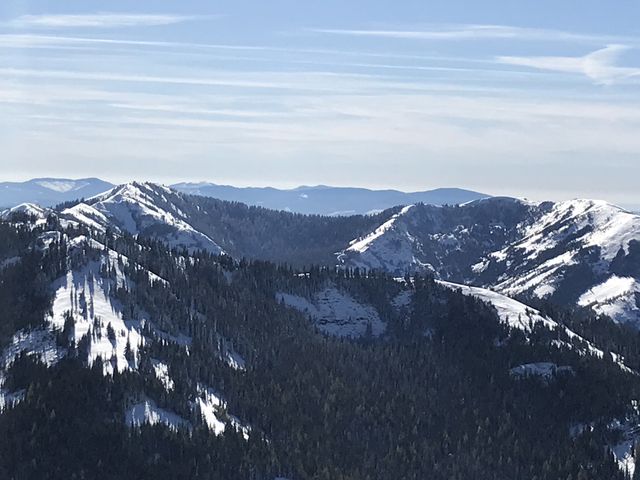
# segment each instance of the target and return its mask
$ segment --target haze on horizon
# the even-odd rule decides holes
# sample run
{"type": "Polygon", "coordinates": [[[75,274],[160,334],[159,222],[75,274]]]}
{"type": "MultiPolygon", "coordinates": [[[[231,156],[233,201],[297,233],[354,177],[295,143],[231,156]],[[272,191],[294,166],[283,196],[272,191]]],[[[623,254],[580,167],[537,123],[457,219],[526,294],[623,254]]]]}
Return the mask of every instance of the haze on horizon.
{"type": "Polygon", "coordinates": [[[0,135],[3,147],[2,180],[24,180],[35,177],[98,177],[117,183],[134,179],[173,183],[181,181],[209,181],[222,184],[281,187],[321,184],[416,191],[442,187],[467,188],[492,194],[555,200],[579,197],[601,198],[624,205],[639,206],[640,98],[640,41],[635,24],[640,5],[630,3],[614,8],[597,1],[540,2],[526,6],[491,1],[476,5],[469,2],[369,1],[340,2],[331,0],[313,6],[289,0],[209,3],[191,0],[174,5],[112,1],[106,11],[91,2],[70,1],[55,5],[43,0],[6,0],[0,7],[0,135]]]}

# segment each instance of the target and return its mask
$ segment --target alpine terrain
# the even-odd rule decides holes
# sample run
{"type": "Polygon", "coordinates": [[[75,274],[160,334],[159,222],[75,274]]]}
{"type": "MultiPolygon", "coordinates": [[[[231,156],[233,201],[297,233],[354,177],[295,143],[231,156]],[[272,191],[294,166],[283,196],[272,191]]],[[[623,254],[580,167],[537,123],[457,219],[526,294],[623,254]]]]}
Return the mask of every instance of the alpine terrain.
{"type": "Polygon", "coordinates": [[[474,198],[441,206],[415,201],[365,215],[305,215],[186,193],[154,183],[132,182],[65,202],[20,203],[0,212],[0,478],[307,479],[632,479],[640,477],[635,465],[640,422],[640,217],[606,202],[587,200],[536,203],[510,198],[474,198]]]}

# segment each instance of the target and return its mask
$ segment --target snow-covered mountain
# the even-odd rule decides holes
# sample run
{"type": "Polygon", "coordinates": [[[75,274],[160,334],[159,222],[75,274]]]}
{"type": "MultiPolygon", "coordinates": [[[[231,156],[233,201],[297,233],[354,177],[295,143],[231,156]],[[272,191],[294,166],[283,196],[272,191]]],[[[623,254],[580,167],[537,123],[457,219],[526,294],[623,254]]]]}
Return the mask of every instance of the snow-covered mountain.
{"type": "Polygon", "coordinates": [[[31,203],[43,206],[51,206],[68,201],[94,196],[113,188],[113,184],[104,181],[96,178],[74,179],[42,178],[38,178],[23,182],[6,182],[0,183],[0,208],[9,208],[24,203],[31,203]]]}
{"type": "Polygon", "coordinates": [[[19,218],[22,219],[33,219],[37,221],[44,221],[50,212],[50,210],[31,203],[23,203],[14,207],[1,211],[0,212],[0,220],[11,221],[19,218]]]}
{"type": "Polygon", "coordinates": [[[441,279],[492,288],[509,296],[528,295],[551,299],[560,303],[592,307],[596,312],[610,315],[615,321],[640,323],[640,216],[602,201],[578,200],[555,203],[532,203],[514,199],[490,198],[452,208],[421,205],[405,207],[368,235],[353,240],[338,256],[339,263],[344,266],[383,269],[398,275],[413,271],[432,271],[441,279]]]}
{"type": "Polygon", "coordinates": [[[353,240],[338,256],[339,263],[345,266],[385,270],[400,276],[412,271],[431,271],[448,280],[464,283],[474,276],[471,266],[493,250],[501,248],[519,239],[518,229],[521,222],[526,221],[535,215],[539,207],[516,199],[494,197],[457,206],[437,206],[422,204],[407,206],[390,216],[388,220],[367,235],[353,240]]]}
{"type": "MultiPolygon", "coordinates": [[[[340,266],[385,270],[400,277],[408,272],[430,272],[443,280],[493,289],[510,297],[533,296],[565,305],[576,305],[593,309],[596,313],[608,315],[617,321],[640,325],[640,216],[605,202],[592,200],[535,203],[506,197],[486,198],[454,206],[439,206],[420,203],[395,208],[373,217],[342,217],[334,219],[296,216],[292,214],[251,208],[205,197],[187,195],[157,184],[132,182],[114,188],[57,213],[62,221],[78,223],[101,231],[112,230],[159,239],[171,246],[207,250],[215,254],[227,252],[234,256],[290,262],[323,263],[339,248],[337,259],[340,266]]],[[[43,223],[51,211],[35,205],[23,204],[0,214],[5,218],[11,216],[34,217],[43,223]]]]}
{"type": "MultiPolygon", "coordinates": [[[[69,258],[73,259],[67,271],[47,287],[52,293],[52,302],[50,310],[41,326],[15,332],[9,344],[0,350],[0,375],[23,354],[35,355],[49,366],[53,366],[69,355],[85,355],[88,368],[100,361],[104,375],[112,375],[116,372],[132,371],[144,376],[146,368],[168,394],[175,389],[171,366],[159,359],[152,359],[150,367],[143,365],[140,349],[154,345],[180,349],[187,356],[192,339],[183,333],[172,334],[163,330],[156,319],[138,305],[125,307],[115,294],[118,290],[130,292],[143,281],[168,287],[167,281],[123,255],[84,235],[70,238],[60,232],[57,241],[64,240],[69,258]],[[136,282],[125,271],[132,268],[136,273],[136,282]],[[86,251],[92,251],[94,255],[86,256],[86,251]]],[[[211,387],[199,384],[189,395],[189,407],[196,422],[205,425],[214,435],[221,435],[228,428],[240,430],[246,437],[250,430],[235,417],[228,415],[226,401],[211,387]]],[[[139,403],[132,404],[124,414],[126,424],[134,428],[144,424],[164,424],[171,428],[193,428],[193,420],[186,419],[172,411],[158,407],[153,399],[144,396],[139,403]]],[[[222,349],[220,356],[230,369],[240,370],[245,361],[235,352],[222,349]]],[[[0,390],[0,412],[3,403],[21,401],[20,392],[4,392],[0,390]]],[[[47,237],[56,232],[45,232],[47,237]]]]}
{"type": "Polygon", "coordinates": [[[216,254],[224,253],[222,248],[213,240],[190,225],[188,216],[178,206],[183,200],[172,189],[156,184],[134,182],[116,187],[103,194],[96,196],[65,210],[60,214],[64,218],[74,220],[86,226],[100,230],[112,228],[135,235],[140,235],[160,239],[172,247],[184,247],[190,249],[204,249],[216,254]]]}
{"type": "Polygon", "coordinates": [[[427,204],[442,205],[446,204],[453,205],[487,197],[488,195],[468,190],[456,188],[446,188],[417,192],[403,192],[395,190],[373,190],[362,188],[355,188],[323,186],[303,186],[293,189],[286,190],[271,188],[259,188],[253,187],[243,188],[205,183],[178,183],[171,187],[185,193],[216,198],[269,208],[307,214],[332,215],[346,215],[367,214],[384,210],[399,205],[404,205],[421,202],[427,204]]]}
{"type": "MultiPolygon", "coordinates": [[[[215,465],[230,461],[229,473],[211,477],[231,479],[246,457],[253,472],[266,462],[267,478],[297,478],[297,460],[308,450],[321,447],[340,462],[347,448],[376,442],[389,431],[382,455],[374,451],[371,478],[376,478],[377,460],[397,451],[403,435],[417,425],[430,426],[407,442],[407,452],[425,443],[443,418],[460,423],[454,428],[471,439],[480,424],[498,433],[469,445],[486,457],[486,439],[500,440],[509,425],[508,439],[500,447],[498,466],[513,437],[524,441],[533,427],[544,424],[532,437],[535,444],[551,435],[557,439],[550,452],[537,446],[541,459],[562,447],[559,465],[576,449],[572,426],[598,424],[601,446],[579,463],[592,465],[609,443],[613,456],[605,458],[611,469],[633,467],[638,419],[629,416],[637,406],[638,351],[617,338],[623,329],[597,336],[582,324],[579,316],[530,307],[526,299],[507,295],[508,279],[557,255],[575,254],[573,266],[591,270],[596,281],[574,299],[579,304],[614,316],[632,311],[630,300],[638,289],[636,217],[601,202],[536,204],[505,198],[487,199],[456,207],[439,207],[420,204],[395,208],[377,217],[308,217],[186,195],[156,184],[130,183],[66,208],[50,209],[24,204],[2,213],[0,231],[0,426],[17,426],[0,437],[1,449],[55,451],[61,440],[75,436],[92,451],[108,451],[124,441],[124,452],[139,451],[129,465],[164,456],[138,448],[159,445],[163,452],[180,452],[190,445],[186,469],[197,458],[212,456],[215,465]],[[388,269],[395,273],[430,270],[442,278],[474,283],[492,280],[483,287],[419,277],[402,279],[315,267],[304,269],[240,260],[277,247],[290,256],[306,236],[305,251],[322,259],[326,246],[321,237],[361,231],[339,256],[343,265],[388,269]],[[142,240],[146,236],[191,250],[176,252],[142,240]],[[220,244],[233,247],[236,260],[196,251],[221,252],[220,244]],[[292,441],[312,429],[311,436],[292,450],[292,441]],[[624,438],[615,437],[614,421],[626,427],[624,438]],[[250,448],[255,458],[237,455],[250,448]]],[[[559,269],[548,276],[552,297],[570,288],[568,271],[559,269]]],[[[445,460],[465,453],[452,442],[444,453],[437,434],[432,452],[445,460]]],[[[408,458],[403,452],[395,469],[408,458]]]]}

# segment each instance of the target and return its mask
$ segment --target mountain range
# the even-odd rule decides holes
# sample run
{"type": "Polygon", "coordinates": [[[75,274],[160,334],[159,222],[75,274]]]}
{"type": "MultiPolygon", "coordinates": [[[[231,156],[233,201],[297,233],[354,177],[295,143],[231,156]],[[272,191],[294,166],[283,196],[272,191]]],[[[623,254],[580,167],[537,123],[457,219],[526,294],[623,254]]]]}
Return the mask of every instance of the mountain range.
{"type": "Polygon", "coordinates": [[[157,184],[136,182],[116,187],[105,193],[62,210],[59,217],[105,232],[109,229],[160,240],[172,247],[185,247],[191,250],[203,249],[215,254],[226,253],[235,258],[262,259],[301,266],[315,264],[384,271],[397,276],[419,272],[434,275],[437,279],[488,288],[513,297],[546,299],[558,304],[588,307],[619,322],[640,325],[640,216],[601,201],[581,200],[536,203],[503,197],[486,198],[455,206],[414,205],[392,208],[375,215],[343,217],[310,217],[194,195],[187,195],[157,184]]]}
{"type": "Polygon", "coordinates": [[[401,478],[605,478],[627,480],[634,474],[640,415],[636,409],[640,380],[640,216],[599,200],[536,203],[507,197],[478,198],[457,205],[402,204],[364,215],[306,215],[187,193],[149,182],[133,182],[54,207],[24,203],[0,212],[0,477],[13,478],[124,478],[258,478],[262,479],[401,478]]]}
{"type": "Polygon", "coordinates": [[[303,186],[288,190],[255,187],[243,188],[205,183],[179,183],[170,187],[184,193],[240,202],[272,209],[290,211],[298,213],[326,215],[350,215],[375,213],[394,206],[418,203],[438,205],[464,203],[489,196],[483,193],[457,188],[441,188],[427,191],[407,193],[395,190],[374,190],[359,188],[321,186],[303,186]]]}
{"type": "MultiPolygon", "coordinates": [[[[420,192],[407,193],[394,190],[373,190],[361,188],[332,187],[328,186],[303,186],[289,190],[249,187],[243,188],[203,182],[199,183],[180,183],[171,185],[172,189],[189,194],[209,197],[273,209],[307,214],[330,215],[350,215],[375,213],[394,206],[420,202],[438,205],[463,203],[489,196],[478,192],[456,188],[443,188],[420,192]]],[[[0,183],[0,208],[10,208],[23,203],[32,203],[47,207],[51,207],[64,202],[87,198],[106,192],[116,185],[96,178],[76,179],[39,178],[23,182],[8,182],[0,183]]]]}

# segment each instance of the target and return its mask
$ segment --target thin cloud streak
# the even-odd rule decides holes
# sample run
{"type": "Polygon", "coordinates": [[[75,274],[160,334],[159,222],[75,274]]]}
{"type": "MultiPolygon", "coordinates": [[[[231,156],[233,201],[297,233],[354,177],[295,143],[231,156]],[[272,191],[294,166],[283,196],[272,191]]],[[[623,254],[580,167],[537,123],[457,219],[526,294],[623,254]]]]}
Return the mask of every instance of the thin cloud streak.
{"type": "Polygon", "coordinates": [[[429,61],[433,60],[442,61],[486,64],[493,62],[490,60],[466,57],[430,55],[418,55],[364,51],[312,48],[278,47],[273,46],[194,43],[187,42],[154,41],[67,36],[32,34],[0,34],[0,48],[41,48],[66,47],[70,45],[109,45],[139,47],[150,47],[166,49],[201,50],[219,50],[263,52],[329,55],[364,57],[429,61]]]}
{"type": "Polygon", "coordinates": [[[199,19],[203,17],[165,14],[138,14],[106,13],[95,14],[25,15],[15,18],[9,22],[9,26],[20,28],[37,28],[54,29],[77,28],[112,28],[135,27],[165,26],[199,19]]]}
{"type": "Polygon", "coordinates": [[[557,42],[606,43],[614,41],[620,41],[624,38],[607,35],[600,35],[584,34],[558,30],[530,28],[502,25],[471,25],[457,25],[445,27],[436,27],[426,30],[401,30],[357,29],[322,29],[316,28],[307,30],[314,33],[361,37],[372,37],[417,40],[450,41],[511,39],[512,40],[546,42],[557,42]]]}
{"type": "Polygon", "coordinates": [[[140,74],[101,72],[87,72],[68,70],[61,70],[10,68],[0,68],[0,77],[17,78],[37,78],[97,82],[112,82],[157,84],[212,87],[226,87],[243,89],[272,90],[344,94],[351,93],[361,94],[368,93],[376,93],[386,95],[393,92],[455,91],[484,92],[494,91],[507,92],[507,89],[434,83],[398,79],[397,77],[378,74],[348,73],[325,71],[274,72],[269,71],[247,72],[237,72],[203,71],[200,76],[157,76],[140,74]]]}

